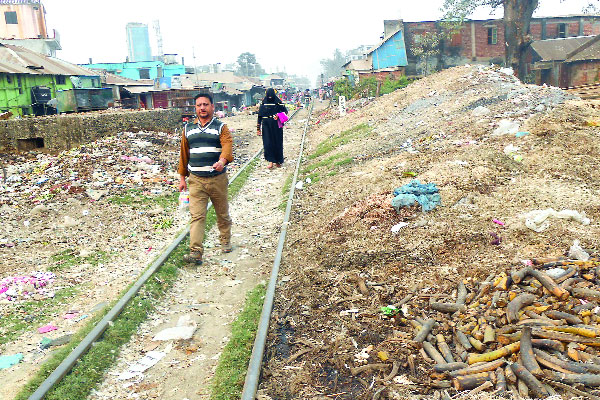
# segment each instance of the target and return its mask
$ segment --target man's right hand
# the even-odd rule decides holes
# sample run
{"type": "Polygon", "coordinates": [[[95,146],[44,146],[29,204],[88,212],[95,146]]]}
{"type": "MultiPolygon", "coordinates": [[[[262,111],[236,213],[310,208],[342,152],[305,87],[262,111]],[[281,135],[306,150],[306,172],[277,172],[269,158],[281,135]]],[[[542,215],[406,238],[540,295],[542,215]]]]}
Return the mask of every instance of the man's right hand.
{"type": "Polygon", "coordinates": [[[180,176],[180,180],[179,185],[178,187],[180,192],[188,190],[187,189],[187,184],[184,176],[180,176]]]}

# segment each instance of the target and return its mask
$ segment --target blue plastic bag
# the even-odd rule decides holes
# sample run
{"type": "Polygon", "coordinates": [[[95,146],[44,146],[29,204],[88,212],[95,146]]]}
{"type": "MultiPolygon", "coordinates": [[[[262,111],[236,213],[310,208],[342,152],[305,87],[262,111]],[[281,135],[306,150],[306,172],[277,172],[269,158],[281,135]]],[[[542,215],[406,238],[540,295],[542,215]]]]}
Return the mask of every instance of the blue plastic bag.
{"type": "Polygon", "coordinates": [[[410,183],[395,189],[394,192],[395,197],[392,201],[392,205],[399,213],[400,208],[413,205],[413,204],[418,203],[422,206],[422,211],[426,212],[431,210],[441,203],[441,197],[439,194],[439,190],[435,183],[422,184],[419,180],[415,179],[410,182],[410,183]]]}

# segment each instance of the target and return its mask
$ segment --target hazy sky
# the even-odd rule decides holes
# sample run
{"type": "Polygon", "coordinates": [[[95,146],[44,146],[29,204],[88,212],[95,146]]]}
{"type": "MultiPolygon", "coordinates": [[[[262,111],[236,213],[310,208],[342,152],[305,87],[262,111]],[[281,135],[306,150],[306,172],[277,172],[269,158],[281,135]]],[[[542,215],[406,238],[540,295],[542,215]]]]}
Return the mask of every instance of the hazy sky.
{"type": "MultiPolygon", "coordinates": [[[[285,69],[287,73],[307,76],[313,83],[321,70],[320,59],[331,58],[336,48],[346,51],[364,44],[371,45],[379,42],[385,19],[403,19],[407,21],[436,20],[442,15],[440,7],[444,0],[368,0],[359,2],[331,0],[274,1],[270,0],[251,1],[247,0],[211,1],[175,0],[168,1],[142,0],[41,0],[45,7],[48,27],[59,31],[62,49],[56,54],[60,58],[75,63],[87,63],[90,57],[95,62],[124,62],[127,55],[125,27],[128,22],[141,22],[149,25],[151,45],[156,48],[153,27],[153,20],[159,20],[164,53],[177,53],[179,61],[183,55],[186,65],[197,65],[220,63],[224,65],[235,61],[242,52],[254,53],[259,63],[269,72],[285,69]]],[[[540,6],[534,16],[566,15],[580,12],[588,0],[540,0],[540,6]]],[[[490,17],[490,11],[486,8],[473,17],[485,19],[490,17]]],[[[600,0],[592,0],[599,4],[600,0]]]]}

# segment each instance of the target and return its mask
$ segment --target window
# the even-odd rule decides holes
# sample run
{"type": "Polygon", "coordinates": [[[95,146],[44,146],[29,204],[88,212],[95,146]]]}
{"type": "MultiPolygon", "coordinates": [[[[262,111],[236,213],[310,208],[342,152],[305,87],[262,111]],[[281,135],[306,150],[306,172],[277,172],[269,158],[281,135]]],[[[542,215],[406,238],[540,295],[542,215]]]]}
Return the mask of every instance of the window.
{"type": "Polygon", "coordinates": [[[4,13],[5,17],[6,24],[18,24],[17,15],[18,14],[14,11],[8,11],[4,13]]]}
{"type": "Polygon", "coordinates": [[[139,69],[140,80],[141,79],[150,79],[150,70],[146,68],[142,69],[139,69]]]}
{"type": "Polygon", "coordinates": [[[489,45],[493,45],[497,44],[497,28],[495,27],[489,27],[488,29],[488,33],[487,42],[489,45]]]}
{"type": "Polygon", "coordinates": [[[567,24],[565,23],[559,23],[558,26],[558,38],[566,38],[567,36],[567,24]]]}
{"type": "Polygon", "coordinates": [[[6,78],[7,83],[10,83],[8,84],[12,83],[12,79],[11,75],[8,75],[7,73],[6,78]]]}
{"type": "Polygon", "coordinates": [[[56,84],[60,85],[64,85],[66,82],[65,76],[63,75],[57,75],[56,78],[56,84]]]}

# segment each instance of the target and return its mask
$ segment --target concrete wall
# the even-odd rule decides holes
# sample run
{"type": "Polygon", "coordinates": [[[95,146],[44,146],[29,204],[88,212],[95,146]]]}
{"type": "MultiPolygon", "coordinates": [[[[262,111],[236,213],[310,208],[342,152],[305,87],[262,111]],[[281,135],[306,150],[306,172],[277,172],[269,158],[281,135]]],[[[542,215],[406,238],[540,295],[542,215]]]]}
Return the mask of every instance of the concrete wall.
{"type": "Polygon", "coordinates": [[[150,131],[163,131],[170,132],[181,126],[181,112],[176,109],[158,109],[154,110],[130,111],[107,111],[72,114],[66,114],[42,117],[6,120],[0,121],[0,151],[28,150],[41,147],[51,151],[59,151],[69,149],[84,143],[90,142],[102,137],[114,135],[120,132],[145,130],[150,131]]]}

